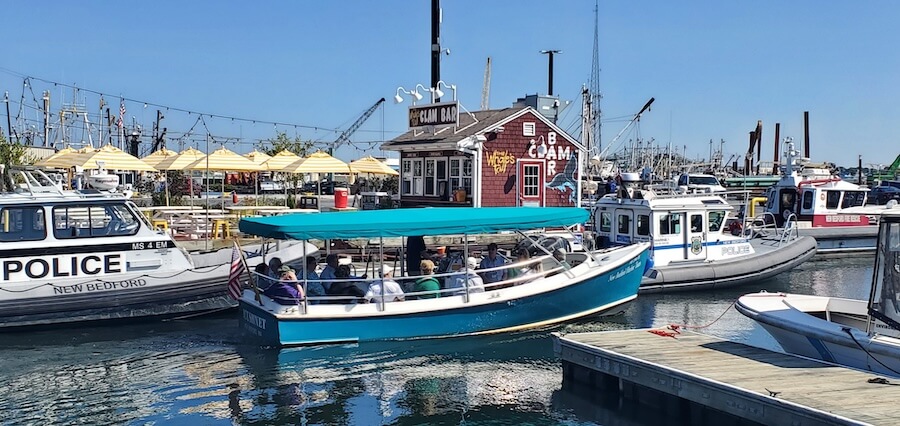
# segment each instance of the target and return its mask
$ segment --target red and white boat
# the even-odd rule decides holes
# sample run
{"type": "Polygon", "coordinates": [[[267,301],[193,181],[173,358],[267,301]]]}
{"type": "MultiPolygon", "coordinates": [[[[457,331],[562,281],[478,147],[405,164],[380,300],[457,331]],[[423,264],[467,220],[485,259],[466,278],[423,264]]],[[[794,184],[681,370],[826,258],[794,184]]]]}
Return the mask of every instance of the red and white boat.
{"type": "Polygon", "coordinates": [[[869,189],[843,180],[822,165],[816,166],[809,164],[808,158],[802,158],[788,139],[785,143],[785,159],[780,180],[766,191],[765,221],[781,227],[791,215],[795,216],[800,235],[813,236],[817,242],[817,253],[845,253],[876,250],[878,216],[889,206],[867,205],[869,189]]]}

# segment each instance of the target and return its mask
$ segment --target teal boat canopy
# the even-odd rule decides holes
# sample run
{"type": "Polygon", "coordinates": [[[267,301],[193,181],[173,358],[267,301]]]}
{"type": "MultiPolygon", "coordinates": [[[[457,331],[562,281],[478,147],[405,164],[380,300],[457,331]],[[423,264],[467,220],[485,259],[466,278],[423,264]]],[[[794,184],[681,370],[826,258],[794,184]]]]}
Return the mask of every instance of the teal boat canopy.
{"type": "Polygon", "coordinates": [[[436,207],[432,208],[419,208],[290,214],[277,216],[244,218],[239,223],[240,232],[269,238],[302,240],[317,239],[343,239],[364,238],[496,233],[501,231],[526,230],[548,227],[558,227],[584,223],[590,216],[586,209],[571,207],[503,207],[469,208],[436,207]]]}

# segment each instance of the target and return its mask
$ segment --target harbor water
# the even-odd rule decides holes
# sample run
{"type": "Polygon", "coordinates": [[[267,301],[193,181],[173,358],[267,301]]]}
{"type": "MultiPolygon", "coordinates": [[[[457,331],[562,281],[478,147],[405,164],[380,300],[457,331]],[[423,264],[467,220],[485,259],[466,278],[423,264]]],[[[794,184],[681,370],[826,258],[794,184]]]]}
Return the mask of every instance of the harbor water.
{"type": "Polygon", "coordinates": [[[872,256],[822,260],[816,259],[771,280],[734,289],[711,292],[639,296],[622,316],[595,318],[542,330],[479,337],[281,349],[261,347],[241,334],[235,312],[208,317],[139,324],[122,324],[0,334],[0,425],[63,424],[216,425],[239,424],[338,424],[342,425],[485,424],[581,425],[596,424],[680,424],[679,419],[661,418],[655,411],[613,398],[598,398],[595,391],[563,386],[561,363],[555,358],[549,333],[659,327],[671,324],[706,326],[696,331],[769,349],[778,349],[777,343],[753,322],[736,312],[731,305],[740,294],[762,290],[867,299],[872,271],[872,256]]]}

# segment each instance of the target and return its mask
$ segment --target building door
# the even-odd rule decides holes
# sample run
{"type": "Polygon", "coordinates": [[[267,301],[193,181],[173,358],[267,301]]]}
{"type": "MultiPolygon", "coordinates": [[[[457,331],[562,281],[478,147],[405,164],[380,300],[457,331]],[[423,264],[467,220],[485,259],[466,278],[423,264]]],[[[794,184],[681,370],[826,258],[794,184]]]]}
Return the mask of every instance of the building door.
{"type": "Polygon", "coordinates": [[[706,239],[707,235],[704,220],[705,215],[701,212],[687,212],[688,220],[685,227],[685,236],[686,240],[685,255],[685,260],[705,260],[707,256],[707,252],[706,239]]]}
{"type": "Polygon", "coordinates": [[[545,164],[543,160],[519,160],[517,163],[517,193],[517,206],[544,206],[544,186],[545,164]]]}

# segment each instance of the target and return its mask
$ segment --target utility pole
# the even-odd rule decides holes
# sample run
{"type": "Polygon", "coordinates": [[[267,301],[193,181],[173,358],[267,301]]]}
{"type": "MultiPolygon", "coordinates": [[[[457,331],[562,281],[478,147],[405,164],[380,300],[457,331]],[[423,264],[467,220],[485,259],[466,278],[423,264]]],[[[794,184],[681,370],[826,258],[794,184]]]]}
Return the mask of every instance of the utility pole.
{"type": "Polygon", "coordinates": [[[8,142],[12,140],[13,133],[13,129],[11,126],[9,103],[8,91],[6,91],[5,94],[5,99],[7,116],[8,128],[8,134],[9,138],[8,142]]]}
{"type": "Polygon", "coordinates": [[[49,147],[50,118],[50,91],[44,91],[42,97],[43,101],[44,121],[44,147],[49,147]]]}
{"type": "Polygon", "coordinates": [[[548,96],[553,96],[553,69],[554,61],[553,63],[554,54],[558,54],[563,53],[559,50],[543,50],[539,53],[548,55],[549,62],[548,83],[548,96]]]}

